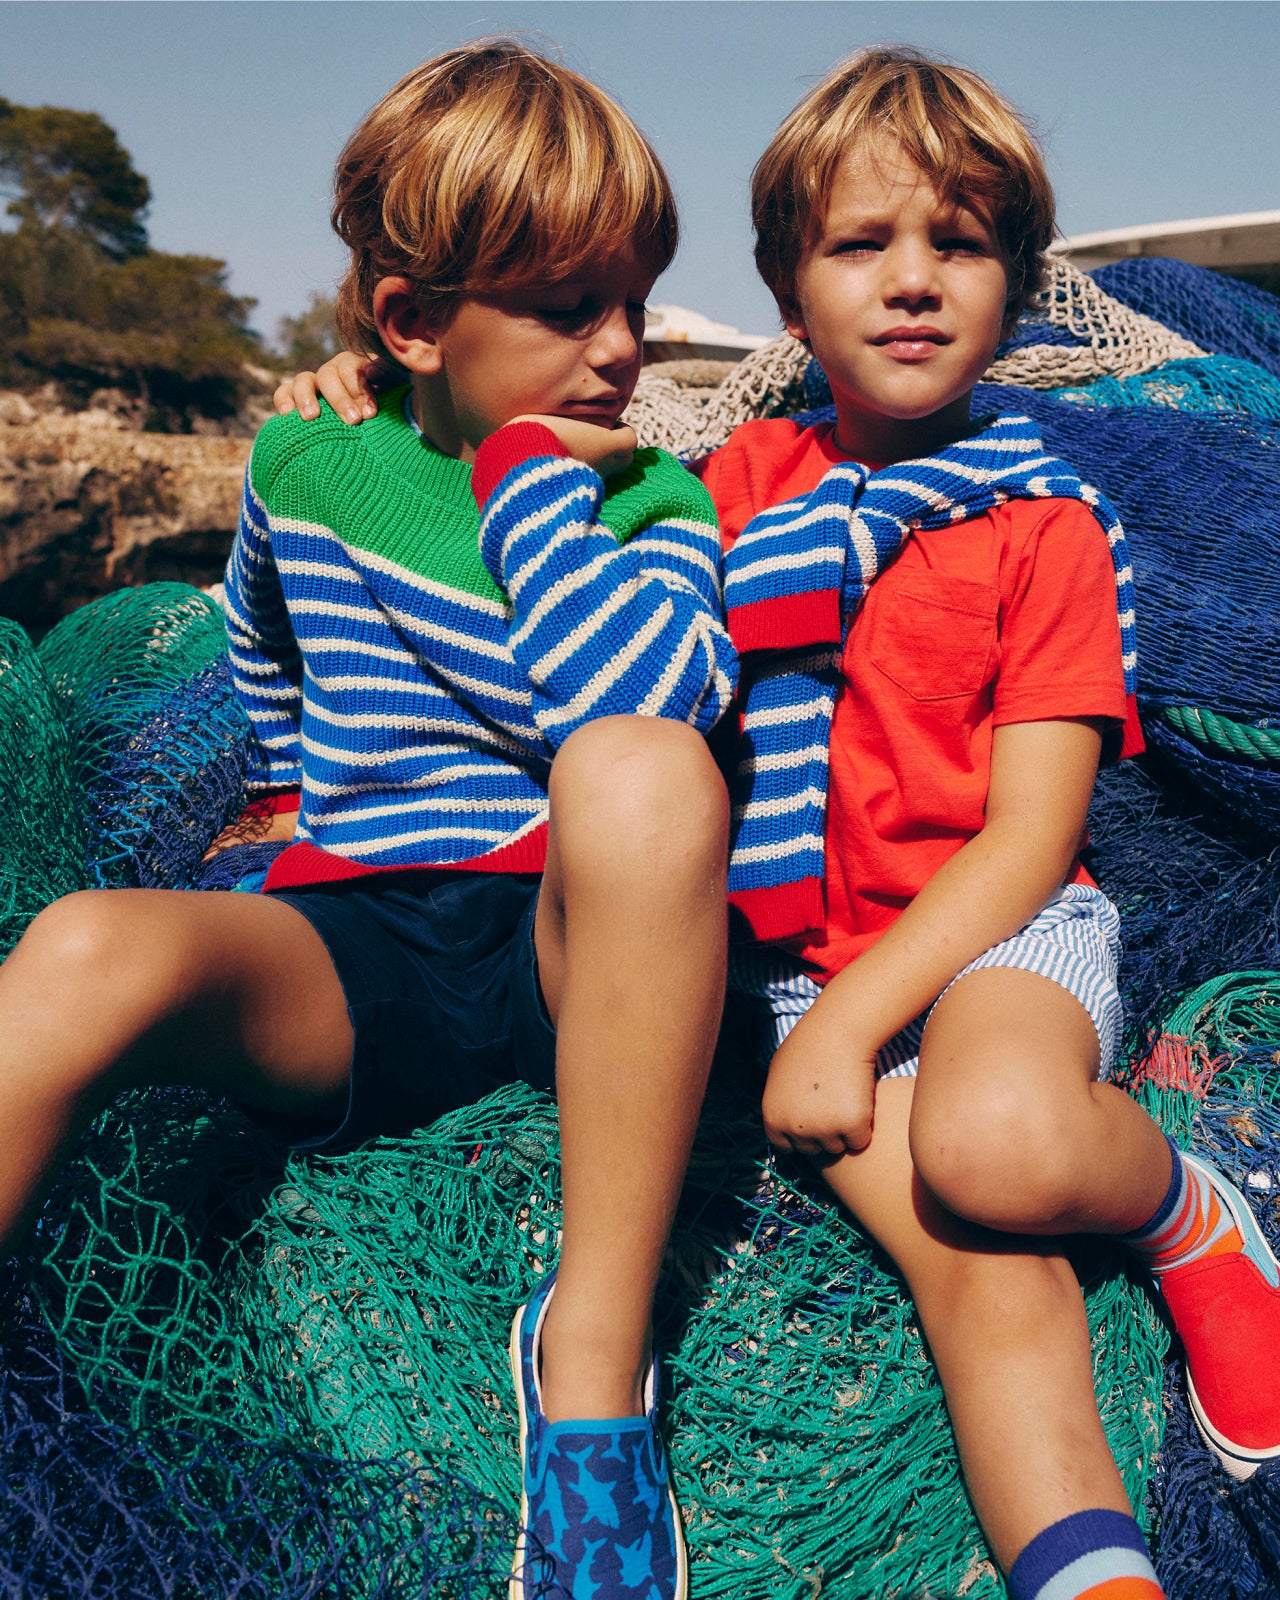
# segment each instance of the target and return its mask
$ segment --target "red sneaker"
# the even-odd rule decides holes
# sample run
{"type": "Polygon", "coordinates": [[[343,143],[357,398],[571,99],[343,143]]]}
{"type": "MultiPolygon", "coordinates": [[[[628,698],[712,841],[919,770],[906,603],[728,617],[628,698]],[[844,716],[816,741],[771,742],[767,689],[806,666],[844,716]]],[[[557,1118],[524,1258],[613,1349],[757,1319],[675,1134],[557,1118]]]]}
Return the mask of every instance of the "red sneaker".
{"type": "Polygon", "coordinates": [[[1280,1267],[1242,1194],[1204,1160],[1184,1155],[1185,1160],[1207,1178],[1232,1216],[1245,1246],[1242,1251],[1212,1255],[1164,1273],[1160,1285],[1186,1353],[1188,1394],[1193,1417],[1205,1442],[1231,1476],[1241,1482],[1249,1478],[1262,1462],[1280,1456],[1280,1267]]]}

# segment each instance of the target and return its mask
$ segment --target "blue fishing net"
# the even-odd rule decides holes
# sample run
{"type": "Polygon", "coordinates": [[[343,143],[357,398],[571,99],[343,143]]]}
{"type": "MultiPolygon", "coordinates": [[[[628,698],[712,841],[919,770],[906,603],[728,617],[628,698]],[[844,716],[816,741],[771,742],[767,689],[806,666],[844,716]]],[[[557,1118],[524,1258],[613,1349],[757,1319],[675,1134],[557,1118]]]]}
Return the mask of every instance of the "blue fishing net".
{"type": "Polygon", "coordinates": [[[1182,411],[1238,411],[1251,413],[1273,424],[1280,421],[1280,378],[1250,361],[1228,356],[1210,356],[1173,361],[1144,374],[1123,378],[1102,376],[1087,384],[1060,387],[1047,391],[1055,398],[1091,406],[1159,406],[1182,411]]]}
{"type": "Polygon", "coordinates": [[[1136,1046],[1156,1027],[1172,997],[1227,971],[1257,968],[1280,969],[1280,845],[1238,830],[1222,812],[1204,805],[1203,798],[1176,770],[1164,772],[1164,783],[1152,773],[1152,762],[1128,762],[1100,772],[1089,814],[1090,846],[1084,858],[1091,873],[1121,911],[1123,947],[1120,981],[1132,1043],[1136,1046]]]}
{"type": "Polygon", "coordinates": [[[1137,257],[1098,268],[1090,275],[1105,292],[1131,309],[1146,315],[1213,354],[1242,358],[1280,376],[1280,302],[1275,295],[1229,276],[1180,261],[1157,257],[1137,257]]]}

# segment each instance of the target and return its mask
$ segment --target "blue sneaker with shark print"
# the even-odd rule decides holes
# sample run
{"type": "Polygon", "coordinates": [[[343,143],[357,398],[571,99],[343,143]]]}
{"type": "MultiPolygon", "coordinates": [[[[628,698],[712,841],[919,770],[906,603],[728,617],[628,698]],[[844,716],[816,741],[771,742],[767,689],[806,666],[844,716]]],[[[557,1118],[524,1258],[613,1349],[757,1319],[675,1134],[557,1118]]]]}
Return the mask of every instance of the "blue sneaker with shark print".
{"type": "Polygon", "coordinates": [[[688,1600],[687,1560],[680,1517],[670,1485],[665,1451],[657,1426],[657,1361],[646,1380],[644,1416],[600,1420],[566,1420],[550,1424],[542,1413],[539,1380],[540,1332],[555,1281],[551,1273],[515,1315],[509,1348],[519,1410],[523,1474],[520,1525],[508,1600],[688,1600]]]}

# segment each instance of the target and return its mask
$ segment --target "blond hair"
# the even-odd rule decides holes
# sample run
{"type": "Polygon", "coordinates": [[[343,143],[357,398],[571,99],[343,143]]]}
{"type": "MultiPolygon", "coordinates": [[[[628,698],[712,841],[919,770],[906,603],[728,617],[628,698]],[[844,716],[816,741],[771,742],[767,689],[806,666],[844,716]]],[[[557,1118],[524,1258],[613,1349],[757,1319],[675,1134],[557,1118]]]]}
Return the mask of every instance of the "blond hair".
{"type": "Polygon", "coordinates": [[[784,121],[753,170],[752,211],[757,267],[776,299],[790,299],[800,258],[820,233],[838,168],[853,154],[891,144],[929,180],[945,202],[981,212],[994,228],[1004,256],[1009,280],[1005,322],[1012,323],[1046,281],[1045,253],[1054,235],[1054,197],[1039,147],[1026,122],[992,86],[975,74],[906,47],[872,47],[845,61],[804,97],[784,121]]]}
{"type": "Polygon", "coordinates": [[[512,39],[487,39],[444,53],[408,74],[368,113],[346,144],[337,163],[332,225],[351,251],[351,261],[337,294],[337,327],[350,348],[382,352],[372,309],[373,288],[384,276],[409,278],[422,308],[445,321],[461,295],[505,292],[564,280],[603,255],[631,246],[656,275],[668,265],[677,246],[678,224],[671,186],[653,150],[622,110],[587,80],[512,39]]]}

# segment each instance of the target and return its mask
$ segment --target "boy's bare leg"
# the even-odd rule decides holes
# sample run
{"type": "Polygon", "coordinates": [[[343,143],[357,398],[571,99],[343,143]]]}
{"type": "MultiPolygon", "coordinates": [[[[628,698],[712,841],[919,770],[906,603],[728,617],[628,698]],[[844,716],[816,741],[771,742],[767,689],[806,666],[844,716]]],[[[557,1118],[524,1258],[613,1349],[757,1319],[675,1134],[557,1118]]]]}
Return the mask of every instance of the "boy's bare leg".
{"type": "Polygon", "coordinates": [[[899,1264],[911,1288],[942,1380],[969,1488],[992,1549],[1006,1570],[1038,1532],[1076,1512],[1101,1509],[1131,1512],[1097,1413],[1087,1321],[1074,1272],[1046,1235],[1077,1231],[1120,1231],[1142,1224],[1160,1204],[1169,1181],[1169,1156],[1163,1137],[1144,1111],[1125,1095],[1096,1081],[1099,1042],[1088,1014],[1064,989],[1039,975],[999,969],[970,974],[938,1002],[925,1032],[918,1080],[884,1080],[878,1085],[873,1139],[867,1149],[826,1169],[832,1187],[899,1264]]]}
{"type": "Polygon", "coordinates": [[[1061,986],[1036,973],[994,968],[966,975],[937,1002],[925,1032],[909,1140],[916,1167],[929,1189],[951,1211],[992,1228],[1047,1236],[1073,1232],[1123,1233],[1145,1225],[1165,1198],[1173,1165],[1166,1140],[1152,1118],[1126,1093],[1096,1081],[1099,1049],[1095,1028],[1083,1006],[1061,986]]]}
{"type": "Polygon", "coordinates": [[[626,1416],[640,1411],[654,1289],[700,1110],[724,997],[727,926],[725,891],[728,809],[723,782],[702,739],[686,726],[657,719],[617,716],[589,724],[574,733],[557,754],[551,776],[551,830],[536,932],[541,984],[557,1033],[557,1080],[563,1159],[563,1244],[557,1285],[543,1331],[542,1405],[548,1419],[626,1416]]]}
{"type": "Polygon", "coordinates": [[[197,1083],[273,1110],[342,1111],[353,1039],[343,992],[324,946],[308,922],[290,907],[262,896],[109,889],[72,894],[41,912],[0,969],[0,1239],[10,1242],[63,1154],[90,1117],[121,1089],[150,1082],[197,1083]]]}
{"type": "Polygon", "coordinates": [[[1004,1236],[965,1223],[940,1206],[913,1170],[908,1133],[915,1087],[910,1079],[888,1079],[878,1085],[873,1139],[867,1149],[824,1168],[825,1179],[872,1237],[888,1252],[905,1276],[941,1379],[969,1492],[991,1548],[1005,1571],[1035,1535],[1062,1518],[1087,1509],[1131,1510],[1101,1426],[1093,1386],[1090,1344],[1081,1291],[1071,1268],[1051,1242],[1004,1236]]]}

